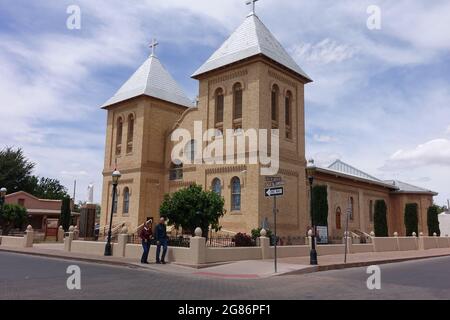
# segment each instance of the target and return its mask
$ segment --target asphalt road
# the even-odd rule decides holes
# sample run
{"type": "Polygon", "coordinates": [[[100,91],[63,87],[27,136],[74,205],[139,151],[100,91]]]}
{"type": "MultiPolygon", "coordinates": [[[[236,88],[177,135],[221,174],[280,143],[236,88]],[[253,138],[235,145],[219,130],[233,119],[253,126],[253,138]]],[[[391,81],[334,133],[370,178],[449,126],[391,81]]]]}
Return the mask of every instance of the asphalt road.
{"type": "Polygon", "coordinates": [[[164,272],[86,263],[0,252],[0,299],[180,299],[241,300],[262,299],[266,300],[289,299],[450,299],[450,257],[413,261],[379,266],[381,270],[381,290],[368,290],[366,283],[368,276],[365,268],[357,268],[300,275],[274,277],[265,279],[238,280],[210,278],[188,274],[171,274],[164,272]],[[81,290],[68,290],[66,283],[70,274],[66,274],[67,266],[77,264],[81,271],[81,290]]]}

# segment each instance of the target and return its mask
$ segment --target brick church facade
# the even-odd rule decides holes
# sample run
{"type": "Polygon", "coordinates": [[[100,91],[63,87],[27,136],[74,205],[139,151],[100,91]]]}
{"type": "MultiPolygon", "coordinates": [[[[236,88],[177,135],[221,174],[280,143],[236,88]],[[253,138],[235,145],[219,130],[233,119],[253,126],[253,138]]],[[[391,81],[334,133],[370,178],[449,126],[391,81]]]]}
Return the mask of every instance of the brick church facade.
{"type": "MultiPolygon", "coordinates": [[[[201,122],[203,129],[234,129],[238,135],[251,128],[279,130],[279,168],[277,176],[281,176],[285,183],[285,195],[279,199],[277,227],[280,235],[303,237],[310,223],[309,210],[308,180],[306,176],[304,98],[305,86],[312,81],[290,56],[256,15],[252,12],[237,29],[211,57],[191,76],[200,83],[197,103],[192,102],[153,53],[109,101],[101,107],[107,111],[107,124],[102,201],[101,226],[108,226],[110,209],[114,206],[114,225],[126,223],[131,233],[150,217],[155,219],[159,218],[159,207],[165,195],[195,183],[224,196],[226,213],[221,222],[224,230],[232,232],[247,232],[266,223],[272,228],[272,201],[264,196],[265,176],[261,175],[261,164],[181,164],[172,162],[171,151],[175,145],[170,138],[175,129],[185,129],[194,136],[194,122],[201,122]],[[113,204],[111,175],[116,167],[122,174],[118,187],[117,203],[113,204]]],[[[353,209],[349,229],[368,233],[373,230],[373,205],[376,200],[383,199],[387,202],[389,231],[404,234],[403,213],[405,203],[414,202],[419,204],[419,230],[426,232],[426,210],[432,204],[434,192],[396,181],[382,181],[338,160],[328,168],[315,167],[315,184],[327,185],[329,212],[328,220],[330,237],[342,237],[345,212],[350,204],[353,209]]],[[[197,152],[208,144],[203,141],[194,141],[190,147],[197,152]]],[[[246,148],[246,154],[253,151],[246,148]]]]}

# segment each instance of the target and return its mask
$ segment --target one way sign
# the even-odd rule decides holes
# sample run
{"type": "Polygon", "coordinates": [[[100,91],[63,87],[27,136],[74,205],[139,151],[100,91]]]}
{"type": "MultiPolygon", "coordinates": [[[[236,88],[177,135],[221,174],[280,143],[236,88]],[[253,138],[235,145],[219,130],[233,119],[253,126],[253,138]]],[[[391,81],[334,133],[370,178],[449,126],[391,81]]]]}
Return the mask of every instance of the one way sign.
{"type": "Polygon", "coordinates": [[[265,196],[268,197],[283,196],[284,194],[284,188],[282,187],[276,187],[274,188],[266,188],[265,191],[265,196]]]}

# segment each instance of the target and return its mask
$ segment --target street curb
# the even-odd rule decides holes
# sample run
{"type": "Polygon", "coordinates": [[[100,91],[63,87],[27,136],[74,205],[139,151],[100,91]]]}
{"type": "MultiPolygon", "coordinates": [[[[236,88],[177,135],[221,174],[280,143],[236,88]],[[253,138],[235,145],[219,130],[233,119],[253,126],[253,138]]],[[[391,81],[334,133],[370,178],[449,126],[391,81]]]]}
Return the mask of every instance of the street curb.
{"type": "MultiPolygon", "coordinates": [[[[347,264],[342,263],[327,265],[312,266],[301,269],[272,275],[278,277],[292,275],[302,275],[311,273],[346,269],[362,267],[374,265],[379,265],[403,262],[429,259],[433,258],[448,257],[450,256],[450,254],[441,254],[441,255],[418,257],[401,258],[393,259],[388,259],[371,261],[347,263],[347,264]]],[[[103,260],[94,258],[78,257],[66,256],[40,252],[29,252],[5,248],[0,248],[0,252],[7,252],[11,253],[36,256],[73,261],[77,261],[82,262],[116,266],[144,270],[158,270],[137,264],[125,262],[103,260]]],[[[193,271],[213,266],[229,264],[230,262],[200,265],[189,265],[173,263],[175,265],[192,268],[193,271]]]]}
{"type": "Polygon", "coordinates": [[[394,259],[388,259],[371,261],[359,262],[355,262],[344,264],[345,263],[326,265],[322,265],[314,266],[307,268],[277,275],[275,276],[298,275],[307,274],[316,272],[320,272],[346,269],[362,267],[375,265],[379,265],[395,263],[411,261],[430,259],[432,258],[449,257],[450,254],[444,254],[440,255],[421,257],[400,258],[394,259]]]}
{"type": "Polygon", "coordinates": [[[38,252],[27,252],[18,250],[10,249],[0,248],[0,251],[11,253],[27,255],[37,256],[64,260],[77,261],[89,263],[94,263],[98,264],[111,265],[124,267],[128,267],[138,269],[149,270],[149,268],[135,264],[131,263],[116,261],[107,261],[99,259],[82,257],[75,257],[60,255],[38,252]]]}

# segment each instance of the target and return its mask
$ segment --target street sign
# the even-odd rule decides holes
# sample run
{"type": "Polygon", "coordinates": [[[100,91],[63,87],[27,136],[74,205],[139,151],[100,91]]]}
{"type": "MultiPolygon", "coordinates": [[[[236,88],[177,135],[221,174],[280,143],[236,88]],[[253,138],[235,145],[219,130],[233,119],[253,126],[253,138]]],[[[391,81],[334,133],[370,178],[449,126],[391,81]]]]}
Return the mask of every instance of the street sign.
{"type": "Polygon", "coordinates": [[[284,188],[282,187],[276,187],[274,188],[265,188],[265,195],[266,197],[270,197],[283,196],[284,194],[284,188]]]}
{"type": "Polygon", "coordinates": [[[285,185],[284,184],[284,182],[280,176],[268,176],[266,177],[265,178],[265,188],[273,188],[277,187],[285,185]]]}

